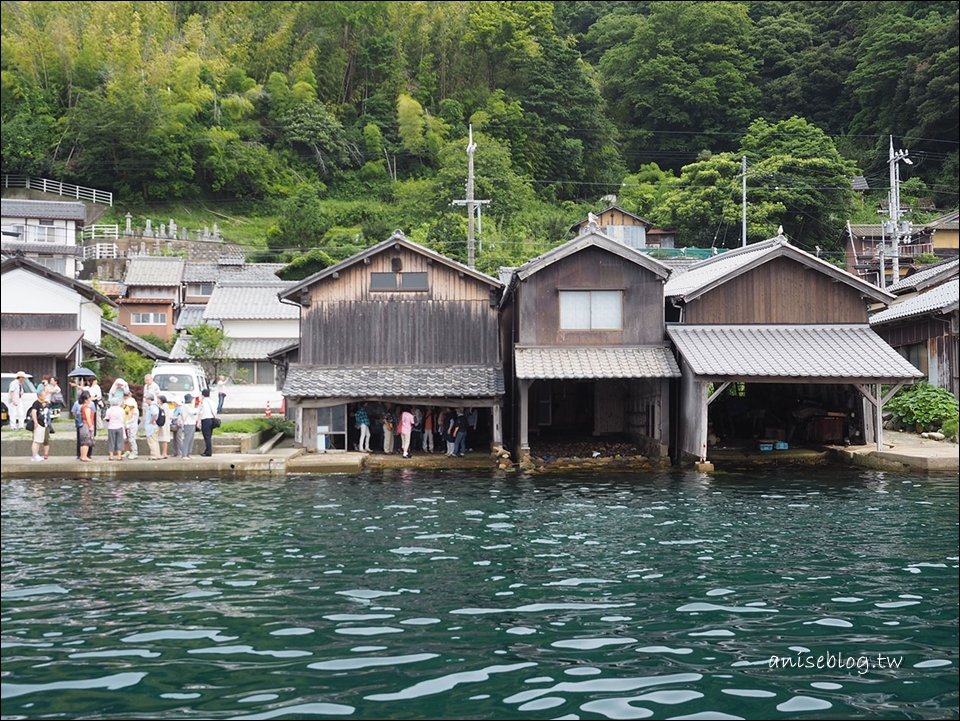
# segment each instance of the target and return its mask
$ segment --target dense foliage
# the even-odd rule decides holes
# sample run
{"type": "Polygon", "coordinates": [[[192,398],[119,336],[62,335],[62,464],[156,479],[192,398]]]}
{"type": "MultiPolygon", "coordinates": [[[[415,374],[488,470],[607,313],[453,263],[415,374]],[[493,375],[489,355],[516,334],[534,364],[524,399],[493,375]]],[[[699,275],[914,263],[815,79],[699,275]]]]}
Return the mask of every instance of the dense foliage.
{"type": "Polygon", "coordinates": [[[957,401],[948,390],[931,385],[925,382],[920,382],[902,389],[886,404],[886,410],[890,412],[908,427],[916,426],[918,430],[936,430],[945,422],[956,418],[959,410],[957,401]]]}
{"type": "Polygon", "coordinates": [[[904,172],[916,197],[931,197],[941,209],[957,206],[958,12],[957,2],[731,2],[544,2],[539,0],[430,2],[251,2],[122,0],[115,2],[8,1],[2,3],[2,172],[49,177],[115,191],[126,204],[177,200],[257,208],[280,219],[263,240],[263,258],[311,256],[299,270],[321,267],[381,239],[398,226],[411,238],[459,258],[465,257],[466,214],[450,201],[464,198],[468,125],[476,142],[476,197],[493,201],[484,210],[480,266],[487,269],[535,254],[563,238],[567,227],[614,193],[620,205],[678,233],[681,243],[736,245],[739,237],[740,158],[748,157],[749,240],[767,238],[779,225],[802,247],[835,248],[844,221],[860,212],[870,217],[886,190],[888,136],[909,150],[916,164],[904,172]],[[849,181],[863,173],[877,192],[861,210],[849,181]]]}

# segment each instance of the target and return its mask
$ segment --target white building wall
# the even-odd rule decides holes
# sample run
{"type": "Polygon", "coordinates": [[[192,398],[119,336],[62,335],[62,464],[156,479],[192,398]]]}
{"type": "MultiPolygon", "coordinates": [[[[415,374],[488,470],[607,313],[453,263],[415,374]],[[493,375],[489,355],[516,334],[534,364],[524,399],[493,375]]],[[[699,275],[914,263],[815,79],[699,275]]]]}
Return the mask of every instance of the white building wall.
{"type": "Polygon", "coordinates": [[[229,338],[273,338],[299,340],[299,319],[291,320],[221,320],[224,332],[229,338]]]}
{"type": "Polygon", "coordinates": [[[101,325],[102,311],[97,303],[88,300],[75,290],[23,269],[18,268],[4,274],[0,294],[0,311],[4,314],[36,315],[43,314],[73,314],[79,317],[80,328],[84,329],[84,339],[98,345],[101,339],[101,325]]]}

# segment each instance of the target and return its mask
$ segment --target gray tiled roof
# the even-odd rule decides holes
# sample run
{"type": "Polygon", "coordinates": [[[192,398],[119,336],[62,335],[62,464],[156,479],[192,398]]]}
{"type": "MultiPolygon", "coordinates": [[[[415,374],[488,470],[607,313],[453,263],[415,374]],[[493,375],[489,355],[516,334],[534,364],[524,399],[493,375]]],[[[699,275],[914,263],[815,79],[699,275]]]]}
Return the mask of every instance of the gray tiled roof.
{"type": "Polygon", "coordinates": [[[615,347],[605,348],[583,347],[516,347],[514,355],[517,378],[532,379],[564,378],[573,379],[622,378],[653,378],[680,377],[680,370],[668,348],[648,346],[644,347],[615,347]]]}
{"type": "Polygon", "coordinates": [[[919,378],[922,374],[888,345],[866,325],[823,325],[743,326],[669,325],[667,331],[685,361],[696,375],[715,378],[818,379],[833,382],[840,380],[885,380],[919,378]]]}
{"type": "Polygon", "coordinates": [[[294,282],[275,282],[257,282],[230,284],[218,284],[208,302],[204,314],[204,320],[218,319],[223,320],[263,320],[272,319],[279,320],[300,319],[300,307],[281,302],[277,294],[291,287],[294,282]]]}
{"type": "Polygon", "coordinates": [[[957,275],[960,264],[960,259],[953,259],[936,263],[914,273],[887,287],[888,291],[894,293],[907,292],[941,282],[952,275],[957,275]]]}
{"type": "MultiPolygon", "coordinates": [[[[228,353],[231,358],[241,361],[250,361],[267,360],[270,353],[290,345],[292,341],[288,338],[231,338],[228,353]]],[[[186,352],[188,336],[180,336],[171,351],[171,358],[175,360],[181,360],[190,359],[186,352]]]]}
{"type": "Polygon", "coordinates": [[[943,312],[949,309],[957,307],[960,300],[960,281],[955,278],[950,281],[897,303],[871,316],[870,321],[871,326],[876,326],[884,323],[925,314],[943,312]]]}
{"type": "Polygon", "coordinates": [[[203,322],[203,316],[207,306],[203,304],[184,304],[181,308],[175,324],[175,330],[180,331],[189,326],[203,322]]]}
{"type": "Polygon", "coordinates": [[[275,273],[285,267],[282,263],[242,263],[237,264],[218,262],[187,262],[184,269],[183,282],[190,283],[249,281],[267,281],[276,282],[280,280],[275,273]]]}
{"type": "Polygon", "coordinates": [[[21,251],[25,253],[39,253],[53,255],[64,255],[82,257],[83,253],[83,248],[75,245],[36,243],[27,243],[16,241],[11,242],[3,241],[0,247],[5,254],[11,254],[21,251]]]}
{"type": "Polygon", "coordinates": [[[127,286],[147,286],[160,287],[179,286],[182,280],[185,260],[181,258],[165,257],[137,256],[130,259],[124,280],[127,286]]]}
{"type": "Polygon", "coordinates": [[[366,367],[316,366],[292,364],[289,368],[283,390],[283,395],[304,397],[399,398],[487,398],[504,395],[504,381],[502,368],[498,365],[400,366],[370,366],[366,367]]]}
{"type": "Polygon", "coordinates": [[[182,281],[186,283],[215,283],[219,277],[219,270],[216,262],[191,262],[189,261],[185,263],[182,281]]]}
{"type": "Polygon", "coordinates": [[[86,217],[86,206],[83,202],[30,200],[10,198],[4,198],[0,203],[3,217],[72,220],[84,222],[86,217]]]}

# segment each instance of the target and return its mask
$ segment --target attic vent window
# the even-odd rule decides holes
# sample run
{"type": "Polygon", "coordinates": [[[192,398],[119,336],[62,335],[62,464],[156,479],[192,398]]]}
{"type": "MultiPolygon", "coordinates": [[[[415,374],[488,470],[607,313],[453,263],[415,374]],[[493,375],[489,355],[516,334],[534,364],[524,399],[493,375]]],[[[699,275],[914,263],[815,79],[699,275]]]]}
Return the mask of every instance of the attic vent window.
{"type": "Polygon", "coordinates": [[[413,291],[429,291],[428,280],[428,274],[424,272],[398,272],[394,273],[371,273],[370,290],[382,292],[413,291]]]}
{"type": "Polygon", "coordinates": [[[391,268],[393,272],[398,272],[402,271],[402,261],[400,257],[395,257],[391,259],[391,268]]]}

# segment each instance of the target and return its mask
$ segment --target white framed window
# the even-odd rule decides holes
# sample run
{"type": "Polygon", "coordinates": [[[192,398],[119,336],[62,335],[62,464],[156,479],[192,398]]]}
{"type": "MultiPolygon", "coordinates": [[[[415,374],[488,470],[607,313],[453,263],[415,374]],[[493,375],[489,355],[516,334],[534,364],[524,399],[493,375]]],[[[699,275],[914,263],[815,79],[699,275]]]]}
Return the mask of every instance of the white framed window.
{"type": "Polygon", "coordinates": [[[167,325],[167,313],[163,312],[158,312],[156,313],[131,313],[131,323],[134,325],[167,325]]]}
{"type": "Polygon", "coordinates": [[[560,330],[622,330],[622,291],[614,290],[612,291],[560,291],[560,330]]]}
{"type": "Polygon", "coordinates": [[[66,262],[64,257],[50,256],[33,256],[31,259],[50,270],[62,274],[62,275],[66,273],[66,262]]]}

